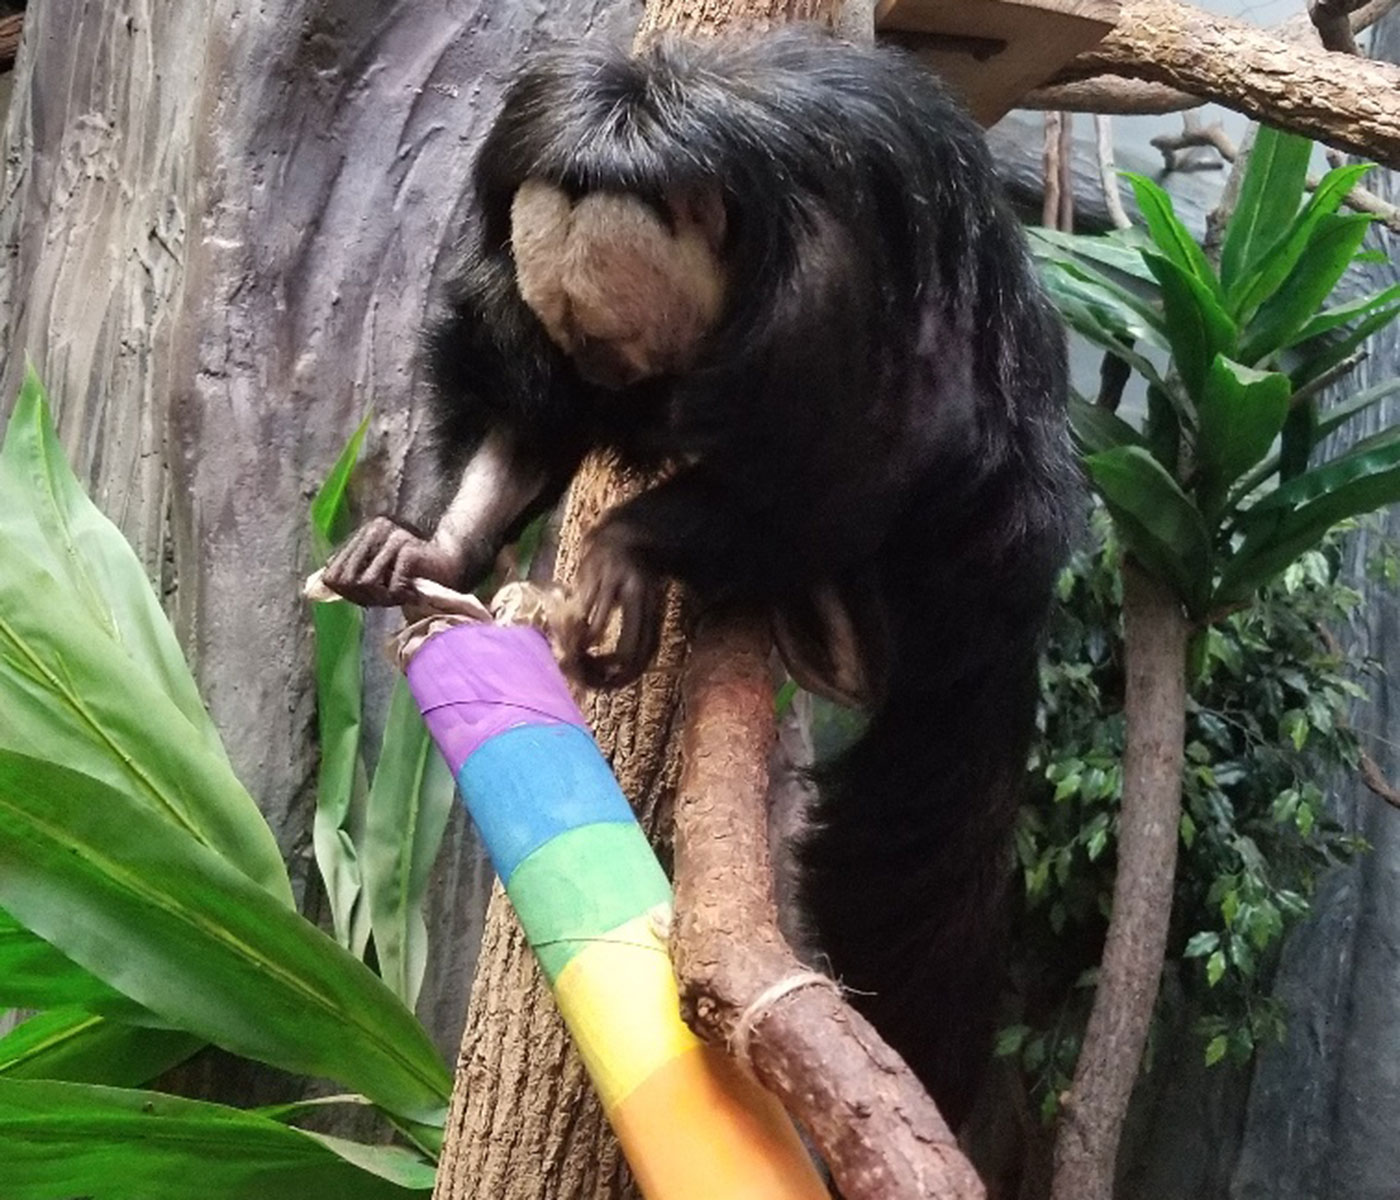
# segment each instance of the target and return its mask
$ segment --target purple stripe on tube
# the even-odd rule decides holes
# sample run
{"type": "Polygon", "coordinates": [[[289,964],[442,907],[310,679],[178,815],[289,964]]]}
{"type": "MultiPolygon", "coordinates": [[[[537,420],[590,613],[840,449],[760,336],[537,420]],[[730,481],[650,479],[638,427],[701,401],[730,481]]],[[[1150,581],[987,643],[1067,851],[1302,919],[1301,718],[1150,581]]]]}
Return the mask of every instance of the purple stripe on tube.
{"type": "Polygon", "coordinates": [[[567,724],[587,728],[543,635],[533,628],[522,626],[461,625],[433,637],[412,657],[406,677],[431,733],[455,776],[471,753],[493,736],[519,726],[567,724]]]}

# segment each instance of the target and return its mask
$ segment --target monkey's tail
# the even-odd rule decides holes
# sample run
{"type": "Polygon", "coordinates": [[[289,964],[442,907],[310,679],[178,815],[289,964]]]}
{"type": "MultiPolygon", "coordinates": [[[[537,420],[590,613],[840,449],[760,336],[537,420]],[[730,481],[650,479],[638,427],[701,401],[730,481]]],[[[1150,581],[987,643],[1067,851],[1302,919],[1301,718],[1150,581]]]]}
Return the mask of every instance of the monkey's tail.
{"type": "Polygon", "coordinates": [[[924,645],[902,645],[884,701],[859,740],[838,759],[816,771],[820,794],[813,827],[802,850],[802,904],[814,941],[855,1005],[920,1077],[954,1130],[968,1114],[990,1055],[1001,983],[1011,863],[1011,841],[1033,724],[1036,671],[1035,647],[954,645],[943,630],[926,625],[912,633],[924,645]]]}

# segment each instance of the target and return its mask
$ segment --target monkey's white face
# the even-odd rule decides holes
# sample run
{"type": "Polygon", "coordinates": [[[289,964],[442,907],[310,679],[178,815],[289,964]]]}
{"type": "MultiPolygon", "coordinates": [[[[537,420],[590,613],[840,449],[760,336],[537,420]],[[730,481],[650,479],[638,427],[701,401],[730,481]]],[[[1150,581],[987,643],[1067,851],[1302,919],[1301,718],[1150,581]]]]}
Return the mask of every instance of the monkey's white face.
{"type": "Polygon", "coordinates": [[[642,200],[621,193],[591,193],[574,202],[559,188],[533,179],[520,187],[512,203],[512,246],[519,290],[554,342],[571,356],[583,378],[605,387],[620,388],[649,377],[683,370],[692,363],[696,349],[721,315],[725,278],[714,247],[723,230],[688,211],[678,213],[674,232],[642,200]]]}

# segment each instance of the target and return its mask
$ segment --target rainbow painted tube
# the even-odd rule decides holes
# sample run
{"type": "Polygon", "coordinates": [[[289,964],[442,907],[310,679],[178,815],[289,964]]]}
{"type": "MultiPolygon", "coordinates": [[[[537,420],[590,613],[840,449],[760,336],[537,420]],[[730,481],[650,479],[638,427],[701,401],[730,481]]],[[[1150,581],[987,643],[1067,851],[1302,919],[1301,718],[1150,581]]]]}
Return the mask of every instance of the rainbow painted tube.
{"type": "Polygon", "coordinates": [[[409,685],[448,763],[545,975],[644,1195],[653,1200],[825,1200],[828,1194],[779,1102],[741,1072],[725,1054],[700,1042],[680,1019],[678,995],[663,935],[673,897],[669,883],[572,698],[544,637],[529,626],[459,625],[429,638],[406,666],[409,685]]]}

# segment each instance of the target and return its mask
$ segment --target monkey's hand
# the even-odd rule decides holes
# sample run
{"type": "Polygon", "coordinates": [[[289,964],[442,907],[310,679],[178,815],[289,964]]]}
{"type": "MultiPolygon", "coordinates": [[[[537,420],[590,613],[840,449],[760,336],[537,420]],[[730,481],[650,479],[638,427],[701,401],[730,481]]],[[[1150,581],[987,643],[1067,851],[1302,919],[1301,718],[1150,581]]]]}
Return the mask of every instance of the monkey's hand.
{"type": "Polygon", "coordinates": [[[377,517],[362,526],[332,557],[324,572],[323,583],[346,599],[363,606],[388,607],[411,602],[418,597],[411,581],[423,577],[463,591],[488,572],[492,559],[492,547],[472,540],[456,543],[424,538],[416,531],[386,516],[377,517]]]}
{"type": "Polygon", "coordinates": [[[610,521],[600,527],[589,538],[573,586],[574,621],[560,633],[565,666],[592,688],[619,687],[634,680],[645,670],[658,645],[664,586],[663,578],[640,562],[625,524],[610,521]],[[616,612],[619,620],[616,642],[610,651],[599,651],[616,612]]]}

